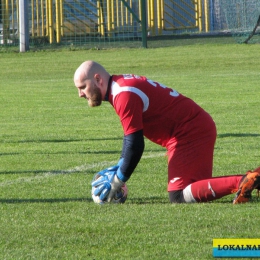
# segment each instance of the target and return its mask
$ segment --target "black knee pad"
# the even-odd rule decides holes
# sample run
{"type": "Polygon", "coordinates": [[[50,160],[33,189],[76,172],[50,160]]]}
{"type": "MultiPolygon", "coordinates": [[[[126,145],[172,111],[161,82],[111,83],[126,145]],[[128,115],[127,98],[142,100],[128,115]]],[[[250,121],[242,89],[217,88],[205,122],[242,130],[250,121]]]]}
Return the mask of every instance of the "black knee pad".
{"type": "Polygon", "coordinates": [[[171,203],[185,203],[185,202],[183,194],[183,190],[175,190],[177,191],[172,191],[168,192],[169,194],[169,199],[171,203]]]}

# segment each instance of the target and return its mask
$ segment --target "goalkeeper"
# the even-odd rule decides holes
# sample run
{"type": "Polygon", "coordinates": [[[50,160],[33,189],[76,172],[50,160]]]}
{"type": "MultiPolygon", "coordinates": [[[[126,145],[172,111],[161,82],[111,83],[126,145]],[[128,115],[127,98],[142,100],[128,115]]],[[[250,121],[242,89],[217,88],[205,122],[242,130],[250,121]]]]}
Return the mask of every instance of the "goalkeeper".
{"type": "Polygon", "coordinates": [[[118,189],[130,178],[141,158],[144,148],[144,136],[153,142],[166,148],[168,156],[168,191],[170,202],[175,203],[208,202],[236,192],[233,204],[250,201],[252,190],[260,188],[260,167],[243,175],[242,174],[220,177],[212,177],[214,147],[217,134],[215,124],[210,115],[192,100],[172,89],[144,77],[131,74],[115,75],[110,75],[103,66],[93,61],[85,61],[79,66],[74,75],[74,82],[80,97],[86,98],[90,107],[100,106],[103,101],[107,101],[113,106],[120,119],[124,133],[122,152],[118,164],[101,172],[102,177],[92,182],[92,186],[96,186],[95,193],[102,200],[111,201],[118,189]]]}

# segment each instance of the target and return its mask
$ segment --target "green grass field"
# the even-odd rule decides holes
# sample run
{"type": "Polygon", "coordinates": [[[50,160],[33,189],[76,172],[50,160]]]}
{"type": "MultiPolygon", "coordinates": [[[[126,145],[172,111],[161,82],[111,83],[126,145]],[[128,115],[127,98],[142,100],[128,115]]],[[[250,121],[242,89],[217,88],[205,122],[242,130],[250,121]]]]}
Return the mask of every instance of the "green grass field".
{"type": "Polygon", "coordinates": [[[252,202],[241,205],[232,205],[233,195],[210,203],[183,205],[172,205],[168,202],[167,185],[167,162],[164,149],[146,140],[146,148],[142,159],[128,183],[129,197],[125,204],[100,206],[93,204],[90,193],[90,183],[94,173],[117,162],[121,152],[123,132],[119,120],[112,107],[106,103],[97,108],[89,108],[85,100],[79,99],[73,83],[73,75],[76,68],[85,60],[92,59],[104,65],[111,74],[132,73],[142,75],[165,84],[192,98],[212,115],[217,125],[218,135],[215,149],[214,166],[214,176],[237,174],[243,173],[260,165],[260,111],[259,107],[260,83],[259,45],[220,44],[212,42],[198,43],[191,40],[182,45],[182,39],[173,47],[147,49],[127,49],[30,52],[21,54],[12,52],[0,53],[0,122],[1,126],[0,145],[0,259],[176,259],[212,259],[212,238],[260,238],[259,222],[260,216],[260,201],[254,192],[252,202]]]}

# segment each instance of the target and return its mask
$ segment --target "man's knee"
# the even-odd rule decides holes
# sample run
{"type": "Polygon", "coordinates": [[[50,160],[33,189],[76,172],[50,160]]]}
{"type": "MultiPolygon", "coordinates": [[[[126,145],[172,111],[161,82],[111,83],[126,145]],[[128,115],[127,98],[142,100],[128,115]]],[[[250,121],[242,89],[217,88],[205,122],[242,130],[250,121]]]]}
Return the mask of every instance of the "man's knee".
{"type": "Polygon", "coordinates": [[[191,189],[191,184],[184,189],[185,190],[180,190],[170,191],[169,194],[169,198],[171,203],[195,203],[197,202],[193,196],[191,189]]]}
{"type": "Polygon", "coordinates": [[[169,191],[169,199],[171,203],[185,203],[184,197],[183,194],[183,190],[178,190],[174,191],[169,191]]]}

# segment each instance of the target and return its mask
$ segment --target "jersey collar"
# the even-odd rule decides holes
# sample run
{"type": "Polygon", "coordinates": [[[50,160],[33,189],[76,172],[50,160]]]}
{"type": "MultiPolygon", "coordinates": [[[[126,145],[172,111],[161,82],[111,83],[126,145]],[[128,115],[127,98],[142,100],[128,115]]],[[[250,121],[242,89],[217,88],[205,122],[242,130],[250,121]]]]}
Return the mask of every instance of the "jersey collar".
{"type": "Polygon", "coordinates": [[[105,99],[103,100],[108,101],[109,101],[109,97],[111,86],[112,76],[110,76],[108,84],[107,91],[105,95],[105,99]]]}

